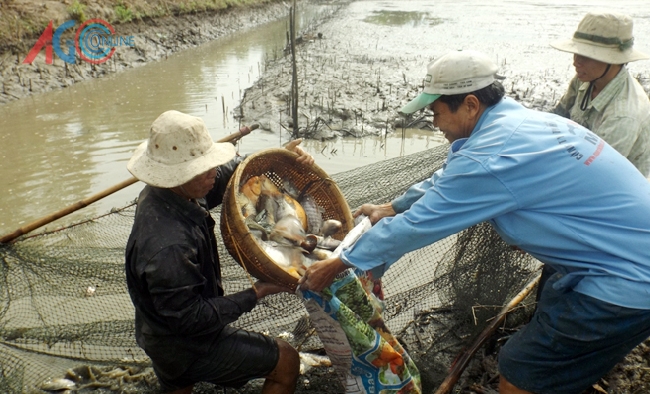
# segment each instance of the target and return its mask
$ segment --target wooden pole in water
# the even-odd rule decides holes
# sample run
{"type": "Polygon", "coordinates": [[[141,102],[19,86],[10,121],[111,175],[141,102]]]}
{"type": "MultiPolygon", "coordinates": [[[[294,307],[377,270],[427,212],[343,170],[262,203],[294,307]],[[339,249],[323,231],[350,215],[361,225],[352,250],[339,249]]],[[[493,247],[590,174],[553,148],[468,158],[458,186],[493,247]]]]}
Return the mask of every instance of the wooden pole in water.
{"type": "Polygon", "coordinates": [[[504,321],[507,313],[511,311],[516,306],[527,296],[538,283],[542,275],[539,274],[505,306],[486,328],[481,332],[472,346],[461,354],[451,369],[447,377],[434,394],[446,394],[450,392],[459,379],[462,373],[475,353],[504,321]]]}
{"type": "Polygon", "coordinates": [[[292,75],[291,98],[291,109],[293,125],[292,132],[292,138],[299,138],[298,113],[298,81],[296,55],[296,20],[295,16],[296,12],[296,0],[293,0],[293,7],[290,8],[290,43],[291,53],[292,75]]]}
{"type": "MultiPolygon", "coordinates": [[[[88,197],[60,210],[35,221],[20,228],[11,233],[5,235],[0,238],[0,243],[7,243],[22,235],[26,234],[36,229],[65,216],[75,211],[85,207],[105,197],[129,186],[138,181],[134,176],[130,178],[104,190],[88,197]]],[[[245,126],[238,131],[227,136],[216,142],[235,142],[252,131],[258,128],[259,124],[254,124],[249,127],[245,126]]]]}

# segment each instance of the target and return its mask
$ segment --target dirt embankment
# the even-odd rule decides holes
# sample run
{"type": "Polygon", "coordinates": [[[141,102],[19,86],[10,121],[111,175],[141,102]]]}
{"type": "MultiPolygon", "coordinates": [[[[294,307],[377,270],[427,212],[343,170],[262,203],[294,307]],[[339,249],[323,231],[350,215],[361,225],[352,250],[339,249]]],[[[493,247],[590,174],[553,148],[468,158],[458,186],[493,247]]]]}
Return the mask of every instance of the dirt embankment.
{"type": "MultiPolygon", "coordinates": [[[[409,122],[419,127],[429,123],[424,119],[406,119],[396,114],[397,110],[422,90],[418,77],[425,68],[429,58],[408,52],[403,43],[408,41],[397,29],[389,34],[382,34],[386,27],[370,24],[359,24],[347,11],[318,27],[321,35],[310,36],[297,52],[298,68],[297,77],[300,88],[298,104],[299,136],[323,139],[344,135],[362,136],[391,132],[409,122]]],[[[276,130],[278,125],[290,131],[293,123],[290,115],[291,57],[286,56],[266,67],[264,75],[250,88],[246,90],[241,106],[234,111],[240,114],[244,123],[258,122],[263,129],[276,130]]],[[[610,372],[582,394],[625,394],[650,392],[649,340],[640,345],[610,372]]],[[[502,68],[508,76],[505,93],[530,108],[546,111],[551,108],[564,90],[566,82],[547,70],[541,69],[532,76],[502,64],[502,68]]],[[[498,389],[497,353],[505,337],[521,327],[513,326],[502,330],[490,340],[492,346],[483,346],[473,359],[453,392],[471,394],[496,394],[498,389]]],[[[297,393],[342,393],[333,376],[327,380],[327,372],[319,367],[301,378],[305,383],[298,386],[297,393]]],[[[426,384],[423,392],[432,394],[445,377],[449,365],[435,365],[437,355],[431,352],[417,361],[426,384]]],[[[246,394],[259,392],[259,386],[249,384],[237,393],[246,394]]],[[[648,92],[648,79],[639,77],[639,80],[648,92]]],[[[410,42],[417,42],[419,37],[408,36],[410,42]]]]}
{"type": "MultiPolygon", "coordinates": [[[[396,115],[396,110],[421,90],[419,77],[429,58],[413,52],[405,52],[403,35],[370,34],[368,25],[362,25],[344,18],[338,18],[318,29],[322,36],[304,37],[305,41],[298,54],[302,67],[297,74],[302,88],[299,100],[300,124],[304,132],[316,139],[339,135],[362,135],[389,132],[405,121],[396,115]],[[382,37],[367,43],[367,36],[382,37]],[[378,47],[391,48],[383,54],[378,47]]],[[[127,23],[114,23],[118,35],[135,37],[135,47],[121,48],[105,63],[92,65],[79,59],[71,66],[55,56],[54,65],[46,65],[43,51],[32,65],[21,63],[49,19],[56,26],[72,17],[70,10],[77,1],[4,0],[0,5],[0,11],[5,19],[9,7],[23,7],[23,16],[30,8],[33,16],[42,10],[39,27],[29,38],[2,42],[0,49],[0,74],[2,78],[0,104],[25,97],[35,93],[61,88],[89,78],[95,78],[165,58],[170,54],[211,40],[231,32],[287,16],[289,1],[246,1],[246,7],[232,7],[221,10],[203,8],[191,12],[136,18],[127,23]],[[15,42],[23,42],[22,47],[15,42]]],[[[291,129],[287,108],[291,69],[289,56],[266,68],[265,75],[247,91],[240,111],[246,123],[254,119],[268,129],[278,124],[291,129]]],[[[641,345],[587,393],[627,393],[648,392],[649,349],[647,343],[641,345]]],[[[533,85],[529,80],[516,75],[506,86],[509,95],[531,107],[544,109],[553,104],[562,83],[540,74],[533,85]]],[[[460,384],[463,393],[495,393],[497,385],[496,352],[486,352],[477,355],[460,384]]],[[[342,389],[329,370],[318,368],[303,376],[297,392],[339,393],[342,389]]],[[[125,0],[105,1],[87,0],[84,18],[101,18],[113,23],[112,15],[117,18],[116,4],[136,4],[125,0]]],[[[202,1],[149,0],[149,4],[198,4],[202,1]]],[[[250,383],[237,393],[258,393],[260,387],[250,383]]],[[[0,29],[19,19],[14,12],[15,21],[0,19],[0,29]]],[[[137,7],[133,6],[131,12],[139,12],[137,7]]]]}
{"type": "MultiPolygon", "coordinates": [[[[0,3],[0,74],[2,82],[0,89],[0,104],[23,98],[33,94],[61,88],[89,78],[97,78],[164,58],[172,53],[207,42],[232,32],[288,16],[288,3],[280,0],[224,0],[202,1],[176,0],[113,0],[109,1],[89,0],[61,0],[57,1],[9,0],[0,3]],[[46,64],[46,52],[43,48],[31,64],[22,63],[50,20],[54,30],[67,20],[77,20],[74,27],[64,33],[61,42],[73,38],[74,31],[85,21],[95,18],[102,19],[113,26],[117,36],[126,37],[133,36],[134,46],[120,46],[106,62],[95,64],[83,61],[77,52],[74,64],[66,62],[53,53],[53,64],[46,64]]],[[[62,45],[62,49],[67,55],[68,49],[62,45]]]]}
{"type": "MultiPolygon", "coordinates": [[[[234,111],[244,124],[256,122],[266,131],[277,130],[278,124],[283,129],[293,131],[294,137],[324,140],[344,136],[362,137],[370,135],[387,135],[404,127],[431,129],[431,119],[420,113],[407,118],[397,112],[410,100],[417,96],[422,88],[422,73],[430,59],[404,44],[410,41],[426,41],[426,28],[418,31],[372,23],[359,23],[354,11],[346,10],[318,27],[318,33],[304,34],[296,55],[298,94],[298,128],[294,131],[291,106],[292,56],[285,56],[266,66],[264,75],[246,90],[240,106],[234,111]],[[421,35],[416,38],[404,36],[411,33],[421,35]]],[[[555,92],[563,89],[559,80],[549,77],[527,78],[514,74],[507,87],[507,94],[531,108],[548,111],[555,103],[555,92]]]]}

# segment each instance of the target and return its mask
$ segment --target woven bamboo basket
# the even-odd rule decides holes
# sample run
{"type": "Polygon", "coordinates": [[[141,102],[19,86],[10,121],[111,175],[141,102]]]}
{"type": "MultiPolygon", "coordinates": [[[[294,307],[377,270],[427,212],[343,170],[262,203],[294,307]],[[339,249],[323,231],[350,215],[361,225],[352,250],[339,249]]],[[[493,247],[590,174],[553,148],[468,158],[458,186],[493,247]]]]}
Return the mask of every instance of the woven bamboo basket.
{"type": "Polygon", "coordinates": [[[249,156],[238,166],[229,183],[223,200],[220,226],[224,243],[228,251],[239,264],[251,275],[257,279],[282,285],[295,289],[298,280],[276,264],[265,252],[247,226],[238,197],[241,186],[252,176],[266,175],[276,186],[281,187],[284,180],[291,182],[296,189],[309,194],[323,211],[322,216],[323,220],[336,219],[342,223],[342,229],[332,237],[341,240],[354,226],[354,221],[349,207],[340,189],[324,170],[316,165],[305,165],[295,161],[297,154],[282,148],[273,148],[263,150],[249,156]]]}

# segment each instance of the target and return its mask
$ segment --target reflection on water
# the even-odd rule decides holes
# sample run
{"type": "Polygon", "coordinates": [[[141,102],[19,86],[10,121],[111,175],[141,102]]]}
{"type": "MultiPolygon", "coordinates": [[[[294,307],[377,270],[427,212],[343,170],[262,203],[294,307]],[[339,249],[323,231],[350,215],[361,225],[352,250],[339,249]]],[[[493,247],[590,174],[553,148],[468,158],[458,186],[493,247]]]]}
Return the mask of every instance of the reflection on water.
{"type": "Polygon", "coordinates": [[[443,23],[442,19],[430,16],[429,13],[414,11],[398,11],[382,10],[380,11],[374,11],[364,19],[364,22],[388,26],[409,26],[413,27],[424,26],[433,26],[443,23]]]}
{"type": "MultiPolygon", "coordinates": [[[[301,144],[309,153],[313,155],[318,165],[330,174],[334,174],[387,159],[406,155],[433,148],[441,144],[447,143],[442,133],[416,129],[408,129],[403,132],[399,130],[392,134],[384,137],[378,136],[367,136],[361,139],[352,137],[344,137],[329,141],[311,140],[306,140],[301,144]]],[[[280,142],[277,135],[268,133],[263,135],[261,131],[260,134],[255,134],[251,140],[244,139],[240,142],[239,151],[243,153],[251,153],[257,150],[256,146],[260,140],[268,138],[265,145],[271,146],[274,140],[279,142],[274,146],[286,142],[286,138],[280,142]]]]}
{"type": "MultiPolygon", "coordinates": [[[[242,94],[263,72],[267,60],[282,56],[288,27],[286,20],[233,34],[156,62],[98,80],[89,80],[65,89],[38,95],[0,106],[0,234],[4,234],[131,177],[126,168],[126,164],[136,146],[147,138],[149,125],[163,111],[174,109],[204,118],[214,140],[219,139],[237,130],[239,126],[232,116],[242,94]]],[[[549,71],[549,77],[568,82],[573,72],[570,56],[551,49],[547,42],[571,36],[583,14],[594,7],[606,7],[610,1],[572,2],[557,0],[478,1],[468,0],[460,3],[452,0],[387,0],[381,1],[357,0],[345,10],[359,20],[374,24],[385,34],[404,42],[404,46],[384,48],[379,37],[370,38],[373,49],[361,49],[372,55],[419,59],[418,67],[407,67],[411,62],[405,61],[400,74],[410,81],[419,80],[426,64],[432,56],[463,47],[482,50],[494,57],[508,75],[530,73],[528,84],[534,88],[540,73],[549,71]]],[[[445,141],[439,132],[410,131],[403,136],[398,131],[387,137],[366,137],[362,140],[343,138],[332,141],[307,141],[303,144],[326,172],[335,173],[384,159],[417,152],[445,141]]],[[[51,225],[105,213],[134,199],[143,185],[137,183],[51,225]]],[[[618,4],[635,18],[635,34],[640,49],[647,48],[650,41],[650,25],[645,23],[648,13],[645,1],[624,0],[618,4]]],[[[288,134],[268,133],[259,130],[244,138],[238,145],[239,152],[246,154],[287,142],[288,134]]],[[[316,6],[299,12],[301,26],[309,23],[324,7],[316,6]]],[[[632,72],[648,75],[648,61],[630,64],[632,72]]],[[[506,82],[510,87],[515,82],[511,79],[506,82]]]]}
{"type": "MultiPolygon", "coordinates": [[[[126,169],[126,164],[136,146],[147,138],[149,125],[162,112],[173,108],[203,118],[214,139],[219,139],[237,130],[240,126],[233,120],[232,111],[238,104],[244,90],[258,79],[267,61],[282,56],[288,27],[287,19],[239,32],[147,65],[95,80],[84,81],[65,89],[37,95],[0,106],[0,183],[3,187],[0,197],[0,234],[4,234],[127,179],[131,176],[126,169]]],[[[66,218],[66,222],[86,216],[104,212],[133,200],[142,184],[118,193],[66,218]]],[[[319,15],[327,10],[327,6],[312,6],[299,9],[297,24],[300,28],[312,23],[319,15]]],[[[59,67],[60,63],[41,67],[59,67]]]]}
{"type": "MultiPolygon", "coordinates": [[[[3,187],[0,197],[0,236],[115,185],[131,177],[125,167],[136,146],[148,137],[150,123],[163,111],[174,109],[204,118],[212,137],[216,140],[236,131],[240,126],[232,115],[244,91],[258,79],[268,61],[283,55],[288,21],[283,20],[225,37],[169,57],[165,60],[149,64],[100,79],[84,81],[65,89],[37,95],[0,106],[0,182],[3,187]]],[[[306,141],[304,145],[326,172],[335,173],[388,158],[420,151],[426,146],[433,146],[441,135],[428,132],[414,131],[403,140],[400,133],[388,138],[344,139],[328,142],[306,141]]],[[[132,201],[143,187],[143,183],[137,183],[47,226],[51,229],[90,216],[101,214],[132,201]]],[[[290,136],[256,131],[237,144],[241,155],[284,144],[290,136]]],[[[301,11],[298,26],[304,26],[312,22],[326,7],[315,6],[301,11]]]]}

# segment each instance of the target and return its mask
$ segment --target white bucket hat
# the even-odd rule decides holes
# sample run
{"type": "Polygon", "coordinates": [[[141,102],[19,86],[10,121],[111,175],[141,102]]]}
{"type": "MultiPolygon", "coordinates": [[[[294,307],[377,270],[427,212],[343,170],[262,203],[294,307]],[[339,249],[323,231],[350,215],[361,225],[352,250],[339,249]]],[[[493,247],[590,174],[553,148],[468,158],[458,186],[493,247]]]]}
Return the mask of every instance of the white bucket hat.
{"type": "Polygon", "coordinates": [[[150,185],[163,188],[172,188],[186,183],[196,176],[231,160],[236,154],[235,147],[230,143],[214,143],[203,120],[174,110],[162,113],[151,125],[149,139],[138,146],[127,165],[127,169],[138,179],[150,185]]]}
{"type": "Polygon", "coordinates": [[[589,12],[582,19],[572,39],[555,42],[550,44],[554,48],[566,52],[577,54],[609,64],[624,64],[630,62],[650,58],[645,54],[633,48],[633,22],[631,17],[621,14],[605,12],[589,12]]]}
{"type": "Polygon", "coordinates": [[[492,84],[495,80],[504,78],[496,74],[498,67],[488,56],[477,51],[469,50],[464,50],[447,53],[428,65],[423,93],[405,105],[399,112],[410,114],[428,106],[442,95],[449,95],[469,93],[482,89],[492,84]]]}

